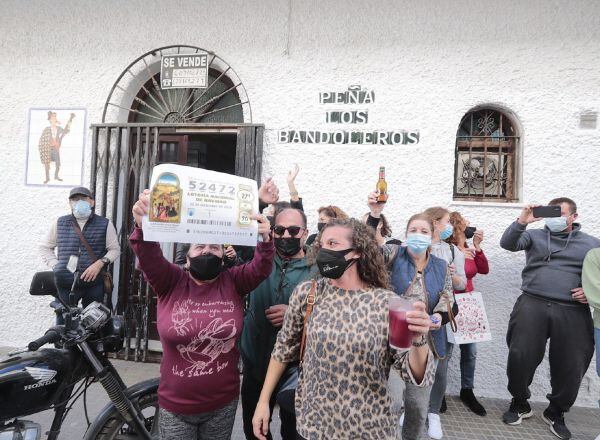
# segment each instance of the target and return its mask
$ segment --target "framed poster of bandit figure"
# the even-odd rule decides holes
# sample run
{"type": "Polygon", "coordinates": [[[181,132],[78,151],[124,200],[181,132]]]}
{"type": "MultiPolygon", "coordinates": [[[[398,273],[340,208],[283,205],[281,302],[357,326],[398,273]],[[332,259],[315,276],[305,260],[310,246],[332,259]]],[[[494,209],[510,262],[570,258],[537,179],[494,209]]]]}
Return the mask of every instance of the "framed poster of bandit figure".
{"type": "Polygon", "coordinates": [[[70,187],[82,185],[82,180],[86,127],[86,110],[79,108],[31,108],[29,112],[28,125],[28,142],[26,172],[26,185],[30,185],[70,187]]]}

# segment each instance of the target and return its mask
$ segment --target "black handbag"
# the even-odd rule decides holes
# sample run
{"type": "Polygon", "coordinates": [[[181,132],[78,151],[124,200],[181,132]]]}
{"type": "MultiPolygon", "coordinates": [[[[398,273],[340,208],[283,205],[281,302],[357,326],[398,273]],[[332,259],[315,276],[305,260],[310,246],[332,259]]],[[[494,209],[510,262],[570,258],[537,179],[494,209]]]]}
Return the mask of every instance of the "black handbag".
{"type": "Polygon", "coordinates": [[[280,386],[276,396],[276,402],[282,409],[290,413],[295,413],[295,394],[299,380],[299,376],[303,361],[307,332],[306,332],[309,319],[314,307],[316,300],[316,281],[313,280],[310,292],[307,297],[307,307],[303,323],[303,327],[301,339],[299,362],[289,365],[279,382],[280,386]]]}
{"type": "Polygon", "coordinates": [[[295,413],[295,394],[299,379],[299,366],[296,364],[288,366],[284,374],[279,383],[279,389],[276,397],[276,401],[280,408],[290,413],[295,413]]]}

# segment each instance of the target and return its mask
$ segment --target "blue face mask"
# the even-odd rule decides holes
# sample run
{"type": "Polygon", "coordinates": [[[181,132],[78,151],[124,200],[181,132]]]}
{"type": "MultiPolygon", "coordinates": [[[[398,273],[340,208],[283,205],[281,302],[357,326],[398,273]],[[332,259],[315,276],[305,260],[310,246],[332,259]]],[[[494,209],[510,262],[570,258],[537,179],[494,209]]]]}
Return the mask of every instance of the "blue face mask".
{"type": "Polygon", "coordinates": [[[560,232],[564,231],[567,227],[567,218],[565,217],[553,217],[549,218],[545,218],[545,224],[548,229],[553,232],[560,232]]]}
{"type": "Polygon", "coordinates": [[[427,250],[431,244],[431,236],[426,235],[418,233],[409,233],[406,237],[406,244],[409,250],[415,254],[421,254],[427,250]]]}
{"type": "Polygon", "coordinates": [[[452,235],[453,231],[453,226],[450,224],[448,222],[445,226],[444,231],[443,229],[440,233],[440,238],[441,240],[445,240],[449,238],[452,235]]]}
{"type": "Polygon", "coordinates": [[[90,203],[84,200],[79,200],[72,205],[73,216],[78,219],[88,219],[91,214],[91,207],[90,203]]]}

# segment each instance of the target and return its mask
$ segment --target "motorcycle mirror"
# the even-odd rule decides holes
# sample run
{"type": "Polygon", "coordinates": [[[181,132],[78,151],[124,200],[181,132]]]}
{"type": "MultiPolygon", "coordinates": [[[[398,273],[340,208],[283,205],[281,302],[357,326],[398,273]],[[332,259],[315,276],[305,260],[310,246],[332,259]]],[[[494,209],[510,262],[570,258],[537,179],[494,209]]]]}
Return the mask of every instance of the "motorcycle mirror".
{"type": "Polygon", "coordinates": [[[79,278],[79,271],[75,270],[74,273],[74,279],[69,295],[69,306],[72,307],[76,307],[77,303],[74,292],[78,282],[79,278]]]}
{"type": "Polygon", "coordinates": [[[45,271],[41,272],[38,272],[34,274],[30,287],[29,294],[35,296],[42,296],[49,295],[53,296],[58,297],[57,290],[54,279],[54,273],[51,271],[45,271]]]}

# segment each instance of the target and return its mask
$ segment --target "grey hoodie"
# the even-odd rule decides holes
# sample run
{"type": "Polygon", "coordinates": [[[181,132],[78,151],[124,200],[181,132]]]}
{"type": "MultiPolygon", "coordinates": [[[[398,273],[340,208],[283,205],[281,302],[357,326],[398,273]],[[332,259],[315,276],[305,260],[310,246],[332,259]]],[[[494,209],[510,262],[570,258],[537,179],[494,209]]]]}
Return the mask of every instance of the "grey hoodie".
{"type": "Polygon", "coordinates": [[[581,277],[583,261],[588,251],[593,248],[600,247],[600,239],[581,232],[581,224],[574,223],[572,232],[552,232],[547,228],[526,230],[526,225],[522,225],[515,221],[505,231],[500,242],[501,247],[512,252],[525,250],[526,258],[526,264],[522,272],[522,284],[521,288],[524,292],[550,299],[568,302],[575,302],[571,295],[571,289],[581,287],[581,277]]]}

